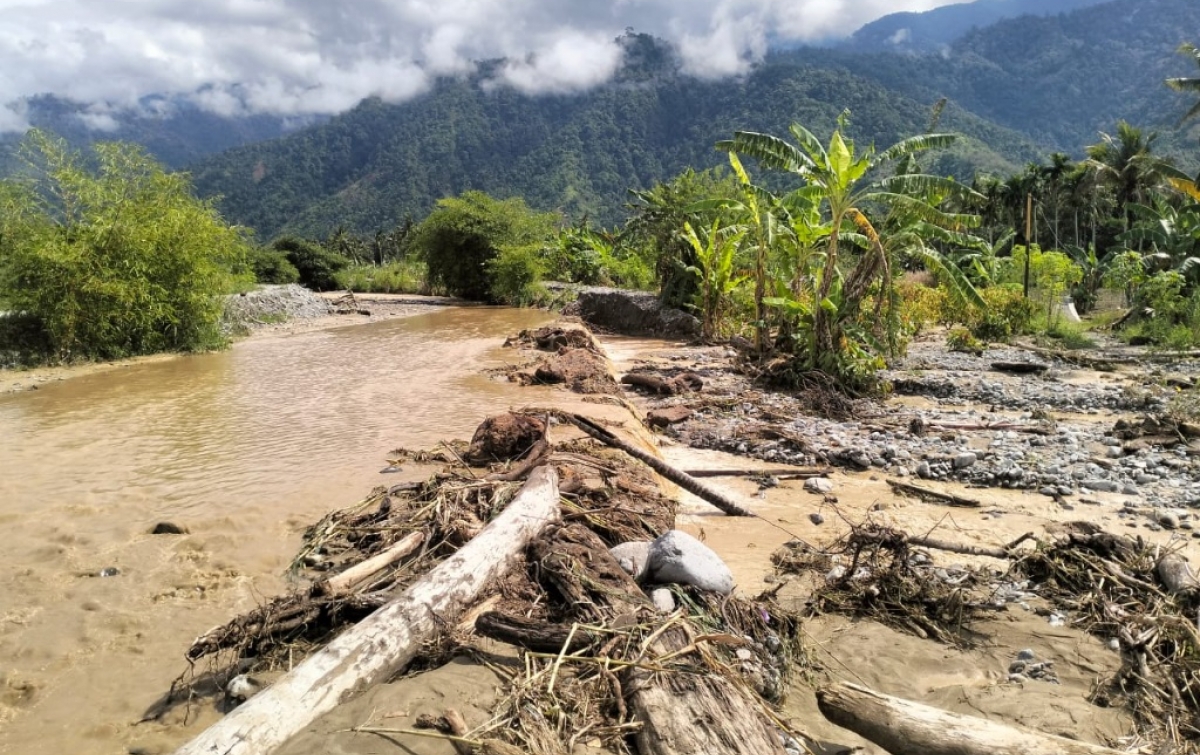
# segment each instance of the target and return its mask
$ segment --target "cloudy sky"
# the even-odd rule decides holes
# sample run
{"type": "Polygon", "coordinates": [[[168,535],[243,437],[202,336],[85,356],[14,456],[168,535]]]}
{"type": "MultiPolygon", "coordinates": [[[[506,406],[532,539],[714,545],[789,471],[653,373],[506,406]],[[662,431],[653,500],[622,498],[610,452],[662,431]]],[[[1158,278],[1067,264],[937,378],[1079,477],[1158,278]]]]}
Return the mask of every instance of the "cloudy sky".
{"type": "Polygon", "coordinates": [[[927,10],[952,0],[545,0],[0,0],[0,131],[21,127],[20,98],[45,92],[95,104],[88,122],[101,130],[112,121],[107,113],[151,94],[185,96],[219,113],[264,112],[287,115],[326,114],[345,110],[371,94],[396,102],[423,92],[435,76],[469,73],[473,60],[507,58],[496,83],[531,92],[569,92],[604,82],[620,61],[613,39],[628,26],[677,43],[690,73],[713,78],[738,73],[764,53],[767,39],[813,40],[847,35],[869,20],[900,10],[927,10]]]}

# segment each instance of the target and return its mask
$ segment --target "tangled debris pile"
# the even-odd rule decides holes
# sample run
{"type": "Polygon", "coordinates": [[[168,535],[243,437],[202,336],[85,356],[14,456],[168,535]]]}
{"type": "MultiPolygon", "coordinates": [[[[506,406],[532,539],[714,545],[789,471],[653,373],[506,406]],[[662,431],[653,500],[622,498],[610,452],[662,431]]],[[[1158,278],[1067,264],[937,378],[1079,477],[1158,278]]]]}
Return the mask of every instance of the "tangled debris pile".
{"type": "MultiPolygon", "coordinates": [[[[245,679],[240,674],[290,666],[391,599],[477,536],[512,500],[521,483],[513,478],[532,454],[558,471],[562,521],[531,542],[525,563],[488,589],[489,594],[462,625],[450,616],[435,642],[421,653],[420,669],[439,664],[454,654],[469,653],[477,633],[524,649],[520,671],[505,671],[508,689],[501,712],[477,731],[454,734],[488,752],[560,753],[578,741],[594,742],[614,753],[630,753],[633,739],[642,753],[676,751],[654,743],[671,739],[674,729],[686,726],[692,739],[715,742],[733,734],[745,747],[728,752],[782,752],[790,737],[770,710],[783,696],[799,629],[798,620],[767,596],[756,600],[710,592],[690,584],[638,585],[608,549],[625,543],[655,539],[672,529],[676,503],[660,495],[651,472],[622,454],[583,437],[549,445],[546,431],[555,414],[533,410],[486,420],[466,453],[447,448],[423,454],[424,459],[442,458],[450,465],[424,482],[381,488],[353,506],[330,514],[309,528],[290,570],[308,586],[275,599],[197,639],[187,654],[192,665],[173,686],[169,704],[193,703],[207,687],[197,682],[245,679]],[[666,588],[678,607],[662,614],[647,594],[666,588]],[[482,475],[464,465],[463,458],[492,464],[482,475]],[[735,719],[727,724],[712,718],[717,709],[735,719]],[[713,721],[707,731],[695,725],[696,716],[713,721]],[[208,658],[206,673],[196,664],[208,658]]],[[[453,710],[426,715],[423,724],[451,732],[457,730],[453,710]]],[[[668,582],[659,568],[651,578],[668,582]]]]}

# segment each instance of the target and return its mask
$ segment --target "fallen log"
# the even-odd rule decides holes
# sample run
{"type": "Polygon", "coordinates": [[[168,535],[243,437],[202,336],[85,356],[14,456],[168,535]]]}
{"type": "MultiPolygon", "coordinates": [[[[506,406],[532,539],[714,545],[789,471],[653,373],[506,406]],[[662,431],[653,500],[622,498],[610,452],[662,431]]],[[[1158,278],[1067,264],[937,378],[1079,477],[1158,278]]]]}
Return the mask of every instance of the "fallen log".
{"type": "Polygon", "coordinates": [[[418,530],[379,554],[349,568],[342,572],[314,585],[314,594],[330,596],[347,593],[379,572],[415,552],[425,540],[425,533],[418,530]]]}
{"type": "Polygon", "coordinates": [[[1119,755],[1117,750],[1008,725],[985,719],[953,713],[899,698],[888,696],[857,685],[837,683],[818,691],[818,706],[823,715],[832,722],[869,740],[894,755],[1077,755],[1119,755]]]}
{"type": "Polygon", "coordinates": [[[265,755],[274,751],[320,715],[403,669],[444,626],[476,599],[489,584],[506,573],[532,539],[560,515],[557,475],[551,466],[538,469],[508,506],[479,534],[453,556],[430,571],[399,596],[290,671],[277,682],[236,709],[177,751],[176,755],[265,755]]]}
{"type": "MultiPolygon", "coordinates": [[[[664,671],[632,666],[619,675],[634,718],[643,725],[635,737],[640,755],[785,755],[778,732],[745,691],[726,678],[701,665],[675,671],[664,671]]],[[[553,537],[543,538],[533,544],[531,553],[547,578],[569,602],[596,619],[606,615],[635,616],[647,607],[647,599],[631,577],[623,570],[595,534],[577,524],[559,528],[553,537]]],[[[691,643],[683,622],[676,621],[673,625],[661,627],[645,649],[645,657],[635,659],[653,667],[657,658],[684,656],[691,643]]]]}
{"type": "Polygon", "coordinates": [[[700,391],[704,385],[701,378],[691,373],[686,373],[667,379],[644,373],[628,373],[621,378],[621,383],[628,386],[643,388],[659,395],[677,395],[682,393],[700,391]]]}
{"type": "Polygon", "coordinates": [[[627,443],[589,419],[577,414],[566,414],[565,417],[577,427],[592,437],[610,446],[618,449],[646,464],[661,476],[731,516],[754,516],[754,514],[724,494],[713,489],[691,476],[667,464],[660,459],[627,443]]]}
{"type": "Polygon", "coordinates": [[[967,498],[953,494],[922,487],[909,483],[888,479],[887,483],[897,494],[913,496],[926,501],[939,503],[951,506],[975,508],[981,507],[982,503],[975,499],[967,498]]]}

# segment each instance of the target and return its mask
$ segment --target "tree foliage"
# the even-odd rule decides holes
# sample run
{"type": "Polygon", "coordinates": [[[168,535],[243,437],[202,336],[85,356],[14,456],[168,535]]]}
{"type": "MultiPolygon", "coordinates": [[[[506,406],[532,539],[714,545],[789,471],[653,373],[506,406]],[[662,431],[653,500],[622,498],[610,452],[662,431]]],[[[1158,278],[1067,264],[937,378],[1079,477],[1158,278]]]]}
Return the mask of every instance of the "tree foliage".
{"type": "Polygon", "coordinates": [[[555,214],[533,212],[521,198],[499,200],[477,190],[439,201],[435,209],[414,231],[414,250],[425,260],[430,284],[453,295],[477,301],[499,302],[513,299],[524,288],[539,278],[541,249],[550,245],[558,220],[555,214]]]}
{"type": "Polygon", "coordinates": [[[8,308],[33,319],[44,332],[47,347],[58,359],[111,358],[169,350],[191,351],[219,347],[224,341],[219,325],[224,306],[220,296],[249,278],[245,271],[248,245],[242,232],[225,224],[210,203],[195,199],[186,175],[167,173],[140,148],[122,143],[97,144],[89,161],[69,149],[62,140],[37,130],[30,132],[22,147],[30,171],[23,177],[0,184],[0,298],[8,308]]]}

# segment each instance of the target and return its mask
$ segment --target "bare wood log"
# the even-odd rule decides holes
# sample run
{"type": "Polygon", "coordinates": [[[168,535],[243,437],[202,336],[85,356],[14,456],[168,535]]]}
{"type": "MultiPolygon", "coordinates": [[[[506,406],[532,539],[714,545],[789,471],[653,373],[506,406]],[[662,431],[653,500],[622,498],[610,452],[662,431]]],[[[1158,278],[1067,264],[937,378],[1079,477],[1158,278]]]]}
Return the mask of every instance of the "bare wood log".
{"type": "Polygon", "coordinates": [[[977,508],[983,506],[980,501],[907,483],[896,480],[887,480],[888,485],[899,494],[914,496],[923,500],[945,504],[951,506],[977,508]]]}
{"type": "Polygon", "coordinates": [[[1167,589],[1168,593],[1172,595],[1187,594],[1200,589],[1200,583],[1187,561],[1177,554],[1171,552],[1161,557],[1157,564],[1156,570],[1160,580],[1167,589]]]}
{"type": "Polygon", "coordinates": [[[511,567],[529,542],[560,514],[557,475],[551,466],[537,469],[511,503],[476,537],[455,554],[422,577],[404,593],[329,644],[272,685],[176,751],[176,755],[268,755],[319,716],[402,669],[443,626],[479,596],[482,591],[511,567]]]}
{"type": "Polygon", "coordinates": [[[976,717],[957,714],[899,698],[888,696],[857,685],[838,683],[818,691],[818,705],[823,715],[837,725],[850,730],[878,745],[893,755],[1045,755],[1118,755],[1118,750],[1038,732],[976,717]]]}
{"type": "Polygon", "coordinates": [[[572,415],[568,414],[566,418],[590,436],[608,445],[618,449],[646,464],[663,477],[731,516],[754,516],[754,514],[724,494],[717,491],[691,476],[667,464],[660,459],[625,442],[587,418],[577,414],[572,415]]]}
{"type": "Polygon", "coordinates": [[[1043,426],[1007,422],[990,424],[968,423],[946,423],[933,421],[926,424],[926,430],[997,431],[1009,431],[1046,436],[1053,435],[1055,432],[1043,426]]]}
{"type": "Polygon", "coordinates": [[[348,593],[355,587],[379,572],[415,552],[425,540],[425,533],[418,530],[379,554],[351,567],[340,573],[320,582],[314,586],[314,592],[323,595],[334,595],[348,593]]]}

